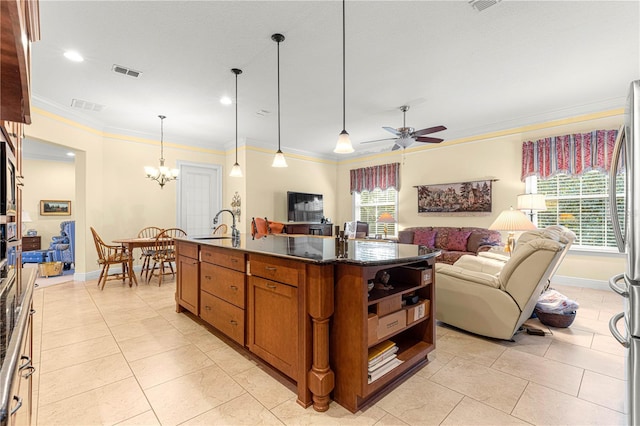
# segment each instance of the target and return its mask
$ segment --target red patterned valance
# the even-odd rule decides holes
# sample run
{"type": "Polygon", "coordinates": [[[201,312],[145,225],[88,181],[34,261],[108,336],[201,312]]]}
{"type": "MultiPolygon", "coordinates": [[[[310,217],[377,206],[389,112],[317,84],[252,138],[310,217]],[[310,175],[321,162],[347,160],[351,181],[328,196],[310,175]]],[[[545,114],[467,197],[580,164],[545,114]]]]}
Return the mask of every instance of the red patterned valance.
{"type": "Polygon", "coordinates": [[[391,188],[399,189],[399,163],[387,164],[350,170],[350,189],[351,193],[355,192],[372,191],[377,188],[384,190],[391,188]]]}
{"type": "Polygon", "coordinates": [[[594,170],[605,172],[609,171],[611,164],[613,150],[618,130],[596,130],[589,133],[582,133],[551,137],[533,141],[522,142],[522,168],[521,181],[530,176],[535,176],[544,180],[559,174],[564,174],[572,176],[578,176],[586,172],[594,170]]]}

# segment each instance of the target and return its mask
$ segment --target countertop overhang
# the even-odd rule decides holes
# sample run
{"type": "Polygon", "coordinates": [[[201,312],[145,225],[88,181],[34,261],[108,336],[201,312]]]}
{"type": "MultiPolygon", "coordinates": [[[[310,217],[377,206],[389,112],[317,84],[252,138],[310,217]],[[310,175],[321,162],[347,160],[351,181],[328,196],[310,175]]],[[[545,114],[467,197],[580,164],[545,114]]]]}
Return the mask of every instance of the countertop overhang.
{"type": "Polygon", "coordinates": [[[242,235],[239,241],[235,241],[228,236],[208,236],[176,237],[175,240],[215,247],[220,247],[240,250],[248,252],[270,255],[317,263],[346,263],[370,266],[419,261],[439,256],[441,251],[423,246],[378,240],[351,239],[342,244],[338,243],[335,237],[328,237],[303,235],[274,234],[258,239],[252,239],[248,236],[242,235]]]}

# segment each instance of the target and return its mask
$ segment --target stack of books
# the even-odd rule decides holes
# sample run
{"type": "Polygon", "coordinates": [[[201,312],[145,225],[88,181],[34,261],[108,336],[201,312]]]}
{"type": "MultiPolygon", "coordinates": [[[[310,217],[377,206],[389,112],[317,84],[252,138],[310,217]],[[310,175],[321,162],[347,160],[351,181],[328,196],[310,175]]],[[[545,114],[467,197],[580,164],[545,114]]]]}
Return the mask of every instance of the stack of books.
{"type": "Polygon", "coordinates": [[[396,355],[398,348],[396,344],[390,340],[386,340],[369,349],[368,354],[368,383],[371,383],[391,370],[403,362],[396,355]]]}

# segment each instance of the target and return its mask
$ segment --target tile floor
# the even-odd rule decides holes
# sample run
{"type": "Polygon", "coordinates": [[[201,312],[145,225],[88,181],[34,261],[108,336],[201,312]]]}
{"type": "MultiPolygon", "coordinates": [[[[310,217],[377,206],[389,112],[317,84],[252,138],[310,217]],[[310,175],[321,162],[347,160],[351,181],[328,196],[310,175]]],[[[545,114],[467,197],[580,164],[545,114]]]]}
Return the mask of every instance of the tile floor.
{"type": "Polygon", "coordinates": [[[86,425],[109,424],[132,425],[293,424],[424,425],[428,424],[493,425],[501,424],[574,425],[596,424],[621,425],[626,423],[623,406],[624,392],[624,352],[609,334],[607,322],[614,313],[622,309],[621,298],[609,291],[554,286],[560,291],[581,303],[575,323],[569,329],[552,329],[553,334],[544,337],[519,334],[510,342],[480,338],[443,325],[437,327],[437,348],[431,362],[391,392],[360,412],[352,414],[334,402],[326,414],[300,407],[295,401],[295,387],[256,360],[224,342],[185,315],[175,313],[174,282],[128,288],[115,281],[108,282],[104,291],[97,290],[95,281],[85,283],[71,282],[38,289],[34,292],[34,359],[37,369],[34,379],[34,425],[86,425]]]}

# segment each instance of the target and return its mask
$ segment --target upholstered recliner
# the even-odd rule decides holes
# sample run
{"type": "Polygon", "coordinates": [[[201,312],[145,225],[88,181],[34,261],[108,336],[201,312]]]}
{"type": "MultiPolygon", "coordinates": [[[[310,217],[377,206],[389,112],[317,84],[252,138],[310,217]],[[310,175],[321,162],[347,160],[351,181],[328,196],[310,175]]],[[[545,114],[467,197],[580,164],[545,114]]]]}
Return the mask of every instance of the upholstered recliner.
{"type": "Polygon", "coordinates": [[[63,221],[60,225],[60,235],[52,237],[52,241],[48,249],[50,261],[59,261],[64,263],[64,269],[70,269],[75,261],[75,221],[63,221]]]}
{"type": "Polygon", "coordinates": [[[436,262],[436,319],[445,323],[477,334],[495,338],[509,340],[531,315],[539,296],[548,283],[575,237],[574,233],[566,228],[557,225],[546,229],[526,232],[519,239],[511,257],[505,258],[500,255],[495,257],[465,255],[452,265],[436,262]]]}

